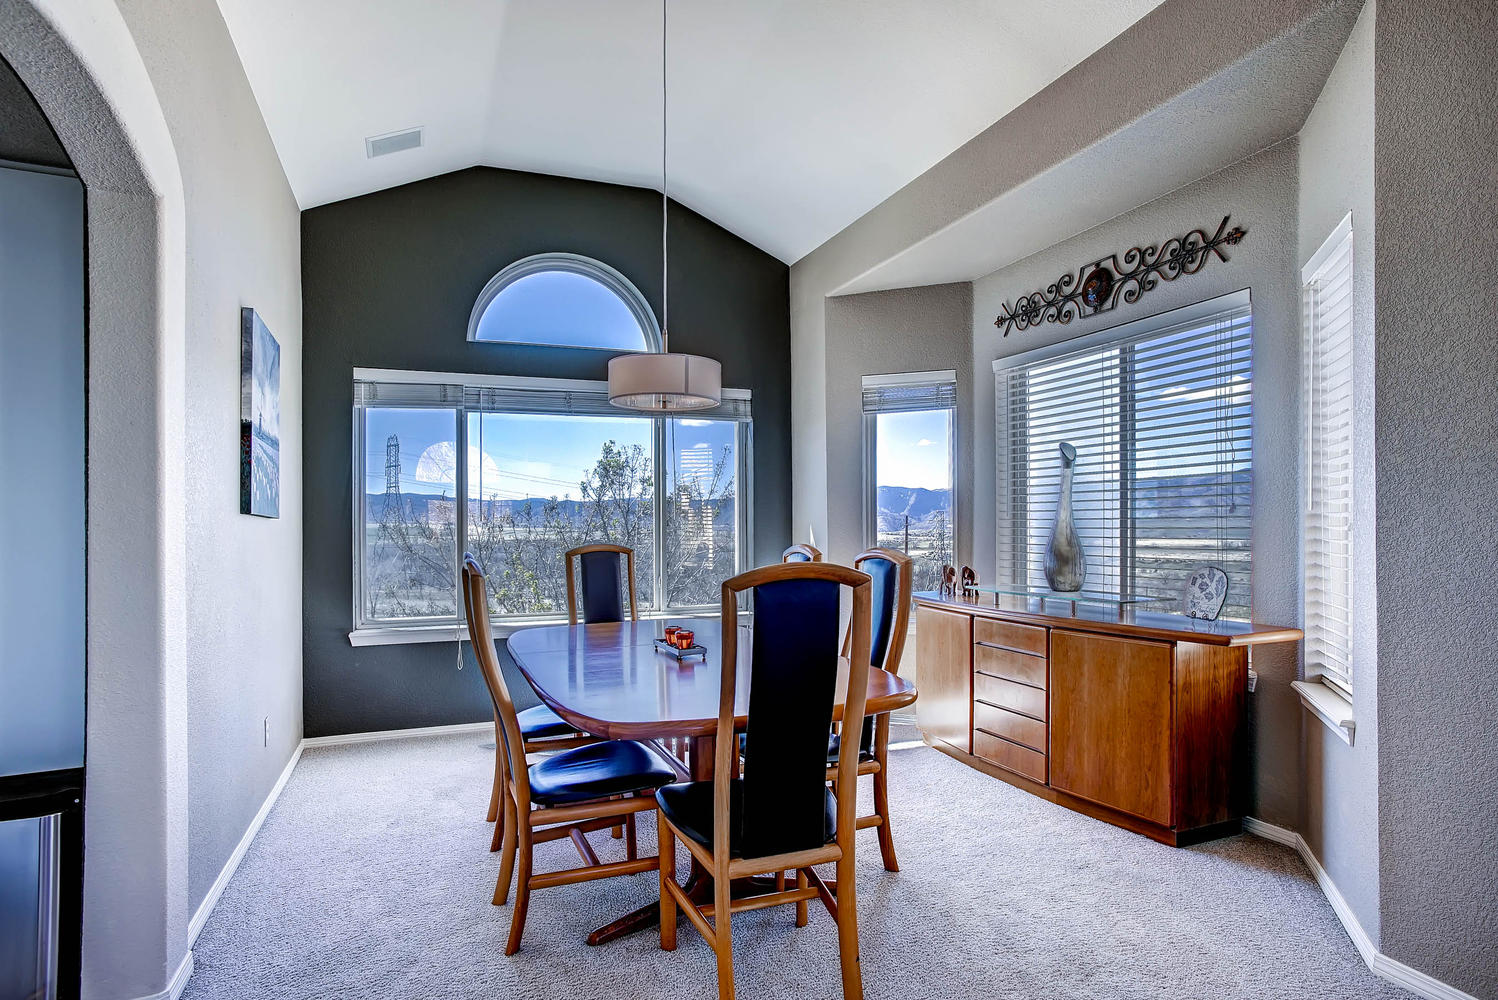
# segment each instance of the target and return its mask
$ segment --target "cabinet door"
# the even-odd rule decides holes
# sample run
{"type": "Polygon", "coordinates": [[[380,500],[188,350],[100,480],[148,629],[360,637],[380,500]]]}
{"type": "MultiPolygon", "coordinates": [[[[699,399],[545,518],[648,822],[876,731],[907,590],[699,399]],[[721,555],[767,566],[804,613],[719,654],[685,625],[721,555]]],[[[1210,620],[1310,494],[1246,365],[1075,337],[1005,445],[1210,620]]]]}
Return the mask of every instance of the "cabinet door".
{"type": "Polygon", "coordinates": [[[1051,637],[1051,786],[1165,826],[1172,823],[1171,756],[1172,703],[1171,698],[1172,645],[1053,629],[1051,637]]]}
{"type": "Polygon", "coordinates": [[[927,737],[944,742],[971,753],[971,722],[972,700],[971,688],[972,622],[971,616],[924,607],[917,607],[917,662],[919,693],[916,707],[919,726],[927,737]]]}

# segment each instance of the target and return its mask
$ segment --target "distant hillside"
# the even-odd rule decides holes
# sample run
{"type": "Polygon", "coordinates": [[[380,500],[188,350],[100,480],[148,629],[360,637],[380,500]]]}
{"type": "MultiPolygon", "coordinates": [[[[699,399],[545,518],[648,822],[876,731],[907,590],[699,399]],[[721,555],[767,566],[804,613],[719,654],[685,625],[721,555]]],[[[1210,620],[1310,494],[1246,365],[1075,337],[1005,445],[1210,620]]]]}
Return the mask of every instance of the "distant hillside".
{"type": "Polygon", "coordinates": [[[950,491],[910,487],[880,486],[877,495],[877,512],[881,526],[886,530],[892,530],[904,524],[904,518],[909,515],[911,527],[926,527],[933,523],[938,513],[944,511],[950,516],[950,491]]]}
{"type": "MultiPolygon", "coordinates": [[[[449,523],[454,519],[455,507],[453,498],[436,494],[402,493],[405,518],[413,521],[428,520],[440,523],[449,523]]],[[[525,517],[525,507],[530,506],[530,515],[539,522],[543,517],[546,506],[554,502],[547,498],[534,497],[521,499],[482,501],[484,513],[496,516],[513,515],[525,517]]],[[[557,500],[557,508],[560,518],[575,523],[585,520],[589,504],[575,500],[557,500]]],[[[372,523],[381,521],[384,515],[385,497],[383,493],[366,494],[366,519],[372,523]]],[[[732,501],[719,508],[715,520],[719,525],[731,527],[734,519],[732,501]]],[[[481,501],[470,501],[470,518],[477,514],[481,501]]]]}

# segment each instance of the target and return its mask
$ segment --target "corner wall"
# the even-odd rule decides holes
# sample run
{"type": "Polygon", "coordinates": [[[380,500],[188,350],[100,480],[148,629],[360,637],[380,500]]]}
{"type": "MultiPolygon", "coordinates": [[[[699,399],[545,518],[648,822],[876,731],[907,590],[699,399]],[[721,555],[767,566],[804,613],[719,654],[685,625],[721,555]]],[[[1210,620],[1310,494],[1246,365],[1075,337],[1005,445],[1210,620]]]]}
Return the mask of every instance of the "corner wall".
{"type": "Polygon", "coordinates": [[[1498,299],[1490,293],[1492,261],[1498,257],[1498,201],[1492,193],[1495,173],[1494,110],[1498,103],[1498,4],[1465,0],[1378,0],[1375,34],[1375,206],[1378,222],[1375,355],[1377,465],[1380,875],[1381,951],[1477,997],[1498,998],[1498,689],[1498,621],[1493,594],[1498,540],[1498,299]]]}
{"type": "MultiPolygon", "coordinates": [[[[299,211],[217,5],[211,0],[124,0],[120,6],[162,105],[177,152],[186,204],[187,560],[188,901],[197,910],[301,739],[301,332],[299,211]],[[280,519],[264,519],[239,513],[240,306],[256,307],[281,345],[280,519]]],[[[109,530],[95,521],[91,531],[109,530]]]]}
{"type": "Polygon", "coordinates": [[[1305,815],[1301,829],[1306,842],[1345,898],[1375,946],[1379,945],[1378,732],[1379,681],[1374,426],[1374,272],[1375,268],[1374,165],[1374,3],[1369,0],[1301,133],[1298,263],[1303,268],[1346,214],[1351,213],[1354,245],[1353,297],[1355,405],[1353,547],[1353,644],[1355,743],[1351,747],[1308,712],[1304,720],[1305,815]]]}

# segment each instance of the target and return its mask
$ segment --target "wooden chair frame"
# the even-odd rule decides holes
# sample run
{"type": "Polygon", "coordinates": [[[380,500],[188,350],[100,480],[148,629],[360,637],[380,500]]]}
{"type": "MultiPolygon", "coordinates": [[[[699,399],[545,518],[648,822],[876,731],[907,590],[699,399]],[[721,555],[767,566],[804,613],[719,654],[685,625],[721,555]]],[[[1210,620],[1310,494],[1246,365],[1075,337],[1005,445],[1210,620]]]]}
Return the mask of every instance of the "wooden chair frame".
{"type": "Polygon", "coordinates": [[[796,543],[783,550],[781,562],[788,562],[793,555],[805,556],[807,561],[818,563],[823,561],[823,553],[813,545],[802,543],[796,543]]]}
{"type": "MultiPolygon", "coordinates": [[[[658,813],[661,949],[676,948],[676,914],[679,907],[716,952],[720,1000],[734,998],[731,931],[731,913],[795,903],[797,927],[806,925],[808,900],[820,898],[838,926],[844,1000],[862,1000],[862,986],[857,935],[854,862],[856,826],[855,803],[852,797],[836,799],[836,842],[821,847],[768,857],[735,858],[730,855],[730,783],[736,771],[735,699],[738,652],[738,594],[753,587],[786,580],[826,580],[850,587],[853,592],[850,652],[843,720],[850,731],[861,731],[866,702],[870,654],[871,579],[866,573],[828,563],[789,563],[755,569],[724,582],[722,589],[722,637],[719,716],[714,743],[713,845],[709,850],[682,834],[663,813],[658,813]],[[699,906],[675,880],[675,843],[678,838],[714,879],[712,904],[699,906]],[[776,873],[776,891],[733,900],[732,880],[765,873],[776,873]],[[835,862],[838,876],[834,892],[811,866],[835,862]],[[786,870],[796,871],[796,888],[784,890],[786,870]]],[[[858,747],[845,742],[840,749],[837,773],[841,787],[853,787],[857,775],[858,747]]]]}
{"type": "Polygon", "coordinates": [[[578,625],[578,618],[576,598],[576,576],[575,563],[581,555],[594,552],[613,552],[625,555],[630,617],[637,622],[635,559],[634,549],[625,546],[608,543],[597,543],[577,547],[567,551],[564,556],[569,624],[578,625]]]}
{"type": "MultiPolygon", "coordinates": [[[[506,747],[523,746],[516,712],[501,671],[487,615],[469,621],[476,657],[493,699],[500,726],[497,754],[503,757],[509,771],[501,807],[504,820],[501,868],[492,902],[497,906],[507,902],[512,873],[518,868],[515,901],[505,955],[512,955],[519,949],[532,890],[656,870],[659,858],[638,858],[634,814],[656,808],[653,793],[554,806],[538,806],[531,801],[528,765],[523,755],[508,755],[506,747]],[[537,874],[532,871],[534,844],[570,837],[584,862],[584,867],[537,874]],[[601,863],[586,839],[586,833],[622,824],[628,836],[625,861],[601,863]]],[[[484,573],[471,556],[464,556],[463,579],[466,599],[484,606],[484,573]]]]}
{"type": "MultiPolygon", "coordinates": [[[[890,826],[888,791],[888,755],[890,715],[884,712],[875,718],[872,761],[858,761],[857,776],[873,775],[874,813],[857,818],[857,829],[877,828],[882,860],[886,871],[899,872],[890,826]]],[[[854,560],[853,566],[858,569],[867,561],[878,558],[890,561],[896,566],[896,592],[892,630],[882,668],[898,676],[908,633],[911,613],[914,559],[896,550],[875,547],[860,553],[854,560]]],[[[828,777],[836,791],[838,787],[837,767],[829,766],[828,777]]],[[[852,636],[851,627],[843,645],[846,656],[852,636]]],[[[842,733],[858,732],[843,726],[842,733]]]]}
{"type": "MultiPolygon", "coordinates": [[[[500,851],[503,837],[505,812],[500,807],[504,799],[508,775],[501,721],[497,707],[494,711],[495,739],[496,750],[494,772],[486,821],[495,825],[491,838],[490,852],[500,851]]],[[[579,732],[575,734],[522,741],[525,755],[570,749],[598,742],[598,737],[579,732]]],[[[473,643],[473,623],[476,615],[474,597],[465,585],[463,592],[466,616],[470,631],[470,642],[473,643]]],[[[487,595],[481,592],[478,597],[487,623],[487,595]]],[[[622,837],[624,831],[622,826],[614,830],[615,837],[622,837]]]]}

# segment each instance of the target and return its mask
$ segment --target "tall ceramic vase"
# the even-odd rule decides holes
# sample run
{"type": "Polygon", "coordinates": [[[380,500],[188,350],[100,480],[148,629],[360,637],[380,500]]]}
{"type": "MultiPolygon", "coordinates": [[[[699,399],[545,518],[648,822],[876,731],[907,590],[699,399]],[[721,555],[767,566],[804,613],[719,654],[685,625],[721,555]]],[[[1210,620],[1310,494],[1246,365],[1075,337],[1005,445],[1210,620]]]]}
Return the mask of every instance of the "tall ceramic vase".
{"type": "Polygon", "coordinates": [[[1061,488],[1053,530],[1046,549],[1044,568],[1046,579],[1053,590],[1060,592],[1076,592],[1082,589],[1086,576],[1085,554],[1075,527],[1072,505],[1072,488],[1077,452],[1072,444],[1064,442],[1059,445],[1062,472],[1061,488]]]}

